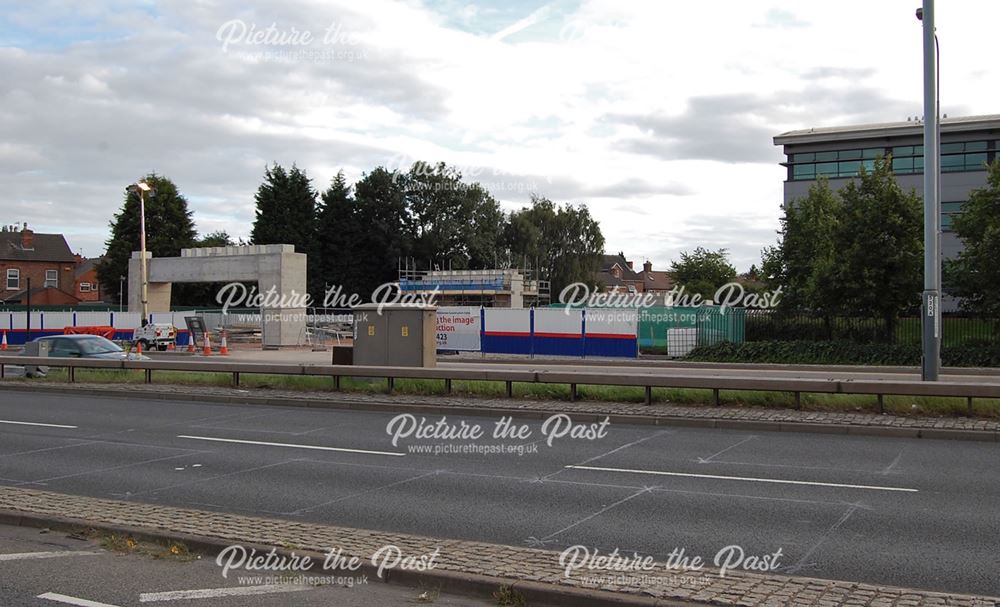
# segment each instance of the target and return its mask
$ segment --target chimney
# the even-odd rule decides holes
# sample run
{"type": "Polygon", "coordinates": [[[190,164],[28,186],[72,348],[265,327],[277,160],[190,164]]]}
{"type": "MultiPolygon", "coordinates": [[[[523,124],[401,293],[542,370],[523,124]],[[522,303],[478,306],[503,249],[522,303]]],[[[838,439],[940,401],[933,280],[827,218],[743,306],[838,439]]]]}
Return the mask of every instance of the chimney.
{"type": "Polygon", "coordinates": [[[33,231],[29,229],[27,223],[24,223],[23,229],[21,231],[21,241],[22,249],[27,250],[33,250],[33,231]]]}
{"type": "Polygon", "coordinates": [[[647,274],[648,273],[652,272],[652,262],[648,260],[646,260],[643,265],[644,270],[647,274]]]}
{"type": "Polygon", "coordinates": [[[627,261],[628,268],[631,270],[633,269],[633,262],[631,261],[627,261]]]}

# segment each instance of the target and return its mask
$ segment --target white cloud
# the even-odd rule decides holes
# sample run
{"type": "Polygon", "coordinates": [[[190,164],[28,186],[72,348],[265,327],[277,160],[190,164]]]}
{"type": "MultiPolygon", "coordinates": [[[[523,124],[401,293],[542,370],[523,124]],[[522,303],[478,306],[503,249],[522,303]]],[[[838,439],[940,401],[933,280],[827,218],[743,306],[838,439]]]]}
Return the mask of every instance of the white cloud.
{"type": "MultiPolygon", "coordinates": [[[[267,3],[96,0],[67,9],[61,2],[22,3],[4,15],[10,30],[0,38],[0,132],[0,178],[6,222],[27,221],[39,229],[67,232],[74,247],[98,254],[125,183],[153,169],[174,179],[190,200],[200,230],[224,229],[245,237],[253,217],[253,195],[267,162],[298,163],[322,190],[340,167],[353,179],[380,164],[412,159],[449,162],[490,184],[508,209],[524,203],[531,191],[559,201],[587,202],[601,222],[611,250],[651,259],[661,268],[683,248],[727,246],[741,269],[756,261],[760,247],[774,240],[783,173],[770,137],[789,128],[899,119],[921,112],[921,37],[912,2],[846,0],[833,10],[821,3],[565,0],[531,4],[399,1],[295,0],[267,3]],[[309,30],[319,40],[306,48],[235,43],[224,52],[216,33],[231,20],[280,31],[309,30]],[[320,42],[327,30],[336,33],[332,45],[320,42]]],[[[958,0],[938,5],[938,31],[942,41],[942,102],[949,114],[997,112],[989,83],[993,62],[981,43],[992,38],[1000,4],[958,0]]]]}

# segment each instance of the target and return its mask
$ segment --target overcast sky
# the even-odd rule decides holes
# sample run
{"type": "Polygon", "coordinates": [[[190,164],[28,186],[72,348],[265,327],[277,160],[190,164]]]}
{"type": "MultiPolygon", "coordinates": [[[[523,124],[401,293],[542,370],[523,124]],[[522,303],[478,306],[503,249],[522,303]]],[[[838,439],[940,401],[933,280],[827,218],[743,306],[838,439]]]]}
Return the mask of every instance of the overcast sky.
{"type": "MultiPolygon", "coordinates": [[[[221,229],[245,238],[253,221],[253,196],[268,163],[299,164],[322,191],[339,168],[353,181],[377,165],[407,169],[413,160],[446,161],[487,186],[508,210],[525,204],[532,191],[561,203],[586,203],[601,223],[609,250],[665,268],[681,249],[727,247],[737,268],[745,270],[775,238],[784,173],[772,136],[794,128],[901,120],[921,113],[921,30],[913,14],[919,0],[808,1],[716,0],[712,2],[612,0],[497,1],[282,0],[278,2],[186,0],[73,2],[0,0],[0,197],[3,223],[28,222],[36,231],[65,233],[72,249],[91,257],[101,254],[111,215],[121,207],[123,186],[152,170],[172,178],[190,202],[199,233],[221,229]]],[[[1000,112],[994,54],[1000,2],[981,0],[938,1],[938,29],[942,46],[942,106],[952,116],[1000,112]]]]}

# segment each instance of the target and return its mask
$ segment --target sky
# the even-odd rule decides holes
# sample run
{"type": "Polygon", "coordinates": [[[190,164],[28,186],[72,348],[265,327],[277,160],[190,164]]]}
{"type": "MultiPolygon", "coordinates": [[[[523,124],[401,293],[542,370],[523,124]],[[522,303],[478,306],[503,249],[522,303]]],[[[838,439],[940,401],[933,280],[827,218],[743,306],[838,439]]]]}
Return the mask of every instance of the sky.
{"type": "MultiPolygon", "coordinates": [[[[523,207],[535,193],[562,204],[585,204],[601,224],[608,250],[665,270],[682,250],[725,247],[739,271],[759,262],[761,249],[775,242],[785,173],[773,136],[797,128],[905,120],[922,114],[921,26],[914,15],[918,0],[767,1],[585,0],[463,2],[459,0],[285,0],[272,2],[236,0],[91,0],[80,2],[0,0],[0,223],[65,234],[72,249],[89,257],[101,255],[126,185],[153,171],[171,178],[189,201],[199,233],[226,230],[236,238],[248,236],[254,216],[253,196],[269,163],[298,164],[322,191],[339,169],[353,182],[377,166],[406,170],[415,161],[445,162],[486,186],[507,210],[523,207]]],[[[938,1],[937,29],[942,45],[941,110],[951,116],[999,113],[992,53],[1000,2],[981,0],[938,1]]]]}

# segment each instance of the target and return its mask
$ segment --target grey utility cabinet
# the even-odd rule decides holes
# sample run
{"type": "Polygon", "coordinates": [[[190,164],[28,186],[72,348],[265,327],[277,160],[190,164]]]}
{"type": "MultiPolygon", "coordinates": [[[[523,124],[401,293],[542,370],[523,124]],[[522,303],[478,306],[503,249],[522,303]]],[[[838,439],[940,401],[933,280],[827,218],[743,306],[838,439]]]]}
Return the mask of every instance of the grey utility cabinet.
{"type": "Polygon", "coordinates": [[[370,366],[436,367],[436,307],[392,306],[382,306],[381,315],[377,304],[367,304],[353,308],[354,316],[353,365],[370,366]]]}

